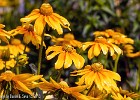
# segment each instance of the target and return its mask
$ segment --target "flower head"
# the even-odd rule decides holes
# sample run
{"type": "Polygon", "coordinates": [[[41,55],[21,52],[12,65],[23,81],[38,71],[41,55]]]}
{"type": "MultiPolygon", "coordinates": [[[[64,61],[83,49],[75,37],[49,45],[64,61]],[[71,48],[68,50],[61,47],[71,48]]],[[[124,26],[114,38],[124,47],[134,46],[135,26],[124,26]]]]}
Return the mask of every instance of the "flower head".
{"type": "Polygon", "coordinates": [[[79,70],[72,72],[72,75],[76,76],[78,75],[82,75],[82,76],[77,83],[79,85],[85,84],[90,87],[93,83],[93,81],[96,85],[98,89],[102,91],[104,89],[108,92],[112,92],[110,91],[114,90],[118,91],[118,88],[114,80],[120,81],[121,79],[120,75],[116,73],[106,69],[103,69],[103,65],[99,63],[92,63],[94,64],[85,66],[85,68],[81,70],[79,70]]]}
{"type": "Polygon", "coordinates": [[[58,58],[55,64],[55,69],[59,69],[63,67],[64,64],[64,68],[67,68],[71,66],[72,65],[72,61],[73,61],[76,68],[79,69],[83,67],[85,61],[83,57],[80,55],[76,53],[76,51],[72,46],[68,45],[63,45],[65,46],[52,46],[48,47],[48,49],[46,51],[46,56],[47,60],[49,60],[53,58],[57,55],[58,55],[58,58]],[[48,53],[53,52],[50,54],[48,53]]]}
{"type": "MultiPolygon", "coordinates": [[[[24,34],[24,35],[23,39],[24,43],[28,44],[29,42],[33,42],[31,43],[36,46],[38,48],[39,48],[39,44],[41,44],[41,37],[35,33],[34,29],[32,24],[24,24],[21,26],[19,26],[15,29],[11,31],[10,32],[12,36],[14,36],[18,34],[24,34]]],[[[45,47],[45,42],[44,45],[45,47]]]]}
{"type": "Polygon", "coordinates": [[[64,35],[64,38],[57,38],[53,37],[52,39],[53,43],[54,41],[56,45],[66,45],[64,44],[72,45],[74,47],[79,47],[79,49],[82,45],[80,41],[75,40],[74,35],[70,33],[68,33],[64,35]]]}
{"type": "Polygon", "coordinates": [[[116,91],[112,92],[112,96],[111,97],[115,100],[133,100],[135,98],[139,98],[140,96],[139,94],[132,92],[126,91],[128,90],[124,90],[121,88],[119,88],[119,91],[116,91]]]}
{"type": "Polygon", "coordinates": [[[0,77],[0,84],[1,82],[0,86],[1,90],[8,91],[6,90],[5,90],[7,86],[10,86],[8,87],[10,91],[11,90],[10,92],[12,92],[13,89],[14,90],[19,90],[23,92],[27,93],[33,96],[33,94],[31,90],[29,90],[36,87],[34,86],[33,82],[41,78],[43,76],[41,75],[36,75],[36,76],[32,74],[27,74],[29,73],[16,75],[14,73],[10,71],[5,71],[7,72],[2,73],[0,77]],[[11,84],[11,86],[8,85],[10,82],[11,84]]]}
{"type": "MultiPolygon", "coordinates": [[[[10,60],[6,61],[6,69],[9,69],[14,67],[16,63],[17,62],[13,59],[8,59],[10,60]]],[[[5,60],[4,62],[1,58],[0,60],[0,69],[1,71],[4,67],[5,69],[5,60]]]]}
{"type": "Polygon", "coordinates": [[[110,55],[113,56],[116,51],[117,54],[121,54],[122,52],[122,51],[119,47],[114,44],[107,42],[108,41],[104,38],[96,38],[95,41],[91,42],[86,42],[84,43],[82,48],[84,49],[82,50],[86,50],[89,46],[90,48],[88,51],[88,58],[91,59],[95,56],[98,56],[100,54],[101,50],[105,56],[109,51],[110,53],[110,55]]]}
{"type": "Polygon", "coordinates": [[[90,100],[88,96],[81,94],[80,92],[84,91],[86,88],[86,86],[82,86],[70,87],[68,85],[65,81],[60,81],[62,82],[58,83],[51,78],[50,77],[50,82],[49,82],[44,79],[41,80],[44,82],[39,83],[39,87],[41,90],[48,91],[56,92],[57,90],[61,90],[62,91],[68,95],[70,95],[78,100],[90,100]]]}
{"type": "Polygon", "coordinates": [[[23,54],[25,48],[26,53],[27,52],[29,52],[29,48],[26,47],[26,50],[25,47],[21,42],[19,39],[12,39],[10,44],[6,46],[5,47],[5,48],[9,48],[10,52],[13,56],[17,56],[19,54],[23,54]]]}
{"type": "Polygon", "coordinates": [[[7,43],[9,43],[8,39],[10,39],[10,34],[6,31],[1,28],[4,28],[6,26],[2,24],[0,24],[0,40],[1,38],[0,43],[1,41],[1,40],[7,43]]]}
{"type": "Polygon", "coordinates": [[[40,35],[41,35],[46,24],[47,23],[52,29],[57,30],[58,34],[62,34],[63,32],[61,25],[65,28],[68,28],[70,30],[69,26],[70,26],[69,22],[67,21],[68,20],[58,14],[53,12],[53,10],[52,6],[48,3],[43,3],[40,8],[41,9],[35,9],[28,15],[24,18],[21,18],[21,22],[25,22],[29,23],[35,20],[35,26],[34,24],[35,32],[40,35]]]}
{"type": "Polygon", "coordinates": [[[127,36],[119,32],[115,32],[115,31],[111,29],[108,29],[104,31],[98,31],[94,32],[95,37],[99,37],[102,36],[106,38],[107,38],[108,41],[115,44],[119,45],[120,44],[127,44],[128,43],[133,44],[134,42],[134,40],[130,38],[127,38],[127,36]]]}

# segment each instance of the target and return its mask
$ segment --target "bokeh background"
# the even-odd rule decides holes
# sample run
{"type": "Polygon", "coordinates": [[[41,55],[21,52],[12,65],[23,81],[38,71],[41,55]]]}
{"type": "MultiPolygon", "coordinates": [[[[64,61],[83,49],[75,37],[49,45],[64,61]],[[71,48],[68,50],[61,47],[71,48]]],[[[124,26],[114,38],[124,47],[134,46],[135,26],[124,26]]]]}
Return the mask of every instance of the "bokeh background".
{"type": "MultiPolygon", "coordinates": [[[[54,10],[54,12],[58,13],[63,16],[69,21],[71,25],[70,28],[72,29],[71,33],[73,33],[76,39],[83,42],[87,41],[92,40],[93,33],[96,31],[108,29],[113,29],[122,33],[135,40],[134,46],[135,48],[134,52],[140,51],[140,0],[0,0],[0,23],[6,25],[5,30],[10,30],[15,28],[20,25],[21,25],[20,18],[21,18],[29,14],[33,9],[38,8],[39,8],[42,3],[44,2],[48,2],[53,6],[54,10]]],[[[119,84],[121,85],[125,88],[130,88],[135,91],[136,91],[140,90],[135,88],[138,77],[137,72],[140,72],[140,59],[139,57],[135,58],[129,58],[124,56],[120,58],[118,66],[118,72],[121,76],[123,81],[119,84]]],[[[37,62],[38,50],[35,50],[35,47],[31,45],[28,45],[32,48],[30,53],[28,55],[30,56],[29,63],[28,65],[32,64],[36,65],[37,62]]],[[[46,61],[45,56],[44,56],[41,73],[46,75],[51,72],[46,71],[51,69],[47,66],[52,66],[52,62],[48,61],[46,61]]],[[[51,45],[50,38],[46,37],[45,40],[47,45],[51,45]]],[[[100,60],[104,65],[109,66],[109,65],[105,63],[107,62],[104,58],[100,58],[100,60]]],[[[50,30],[50,32],[58,37],[62,37],[57,35],[55,31],[50,30]]],[[[64,34],[65,33],[69,32],[66,30],[64,30],[64,34]]],[[[64,78],[68,75],[64,74],[64,78]]]]}

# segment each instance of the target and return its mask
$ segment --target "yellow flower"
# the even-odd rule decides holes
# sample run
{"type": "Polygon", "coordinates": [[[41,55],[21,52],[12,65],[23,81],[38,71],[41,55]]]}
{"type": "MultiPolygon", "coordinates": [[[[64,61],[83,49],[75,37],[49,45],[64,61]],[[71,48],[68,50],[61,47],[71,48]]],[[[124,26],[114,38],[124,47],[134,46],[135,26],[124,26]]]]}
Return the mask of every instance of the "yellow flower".
{"type": "Polygon", "coordinates": [[[134,58],[135,57],[140,57],[140,51],[134,53],[134,51],[133,53],[134,47],[132,45],[128,44],[124,45],[123,44],[122,50],[123,50],[125,55],[128,57],[134,58]]]}
{"type": "Polygon", "coordinates": [[[111,97],[115,100],[133,100],[135,98],[139,98],[140,96],[139,94],[132,92],[127,91],[129,90],[124,90],[121,88],[119,88],[119,91],[116,91],[112,92],[112,93],[111,97]]]}
{"type": "Polygon", "coordinates": [[[97,31],[92,34],[96,36],[95,37],[103,36],[108,38],[111,37],[124,37],[126,36],[118,32],[115,32],[115,31],[111,29],[108,29],[104,31],[97,31]]]}
{"type": "Polygon", "coordinates": [[[89,47],[91,48],[88,50],[88,58],[91,59],[95,56],[98,56],[100,53],[102,49],[103,54],[106,55],[109,51],[110,53],[110,55],[113,56],[116,51],[117,54],[121,54],[122,52],[122,51],[119,47],[114,44],[107,42],[108,41],[104,38],[96,38],[95,41],[91,42],[85,42],[82,47],[84,51],[85,50],[89,47]]]}
{"type": "Polygon", "coordinates": [[[60,83],[55,82],[52,78],[50,78],[50,82],[48,82],[44,79],[41,80],[44,81],[39,84],[39,88],[44,91],[49,91],[47,90],[54,92],[58,90],[60,90],[69,95],[70,95],[78,100],[91,100],[87,98],[89,97],[80,93],[81,92],[86,89],[86,86],[82,86],[70,87],[68,85],[65,81],[61,81],[60,83]]]}
{"type": "Polygon", "coordinates": [[[88,96],[96,98],[94,99],[97,100],[103,100],[107,97],[108,93],[107,95],[106,91],[101,91],[95,86],[94,85],[92,89],[89,93],[88,96]]]}
{"type": "MultiPolygon", "coordinates": [[[[29,90],[36,87],[34,86],[33,82],[41,78],[43,76],[41,75],[36,75],[25,73],[27,74],[22,74],[16,75],[12,72],[11,71],[7,71],[3,73],[2,73],[0,77],[0,86],[1,90],[7,91],[9,90],[9,93],[14,90],[19,90],[23,92],[27,93],[33,96],[33,94],[31,90],[29,90]]],[[[8,92],[4,92],[7,93],[8,93],[8,92]]]]}
{"type": "Polygon", "coordinates": [[[62,34],[63,32],[61,25],[65,28],[68,28],[70,30],[69,26],[70,26],[69,22],[67,21],[68,20],[58,14],[53,12],[53,10],[52,6],[48,3],[43,3],[40,8],[41,9],[35,9],[28,15],[24,17],[26,18],[21,18],[21,22],[25,22],[29,23],[35,20],[35,24],[34,27],[37,34],[41,35],[46,24],[47,22],[48,26],[49,26],[53,29],[57,30],[58,34],[62,34]]]}
{"type": "Polygon", "coordinates": [[[0,40],[1,38],[0,43],[1,41],[1,40],[7,43],[9,43],[8,39],[10,39],[10,34],[6,31],[1,28],[4,28],[6,26],[2,24],[0,24],[0,40]]]}
{"type": "MultiPolygon", "coordinates": [[[[11,31],[10,32],[12,36],[14,36],[18,34],[24,34],[24,35],[23,39],[24,43],[28,44],[29,42],[33,42],[31,43],[36,46],[38,48],[39,48],[39,44],[41,44],[41,37],[34,32],[34,29],[32,24],[23,24],[23,26],[19,26],[15,29],[11,31]]],[[[45,47],[45,44],[44,45],[45,47]]]]}
{"type": "Polygon", "coordinates": [[[72,72],[72,75],[76,76],[78,75],[82,75],[82,76],[79,80],[78,82],[75,82],[79,85],[86,84],[89,88],[93,83],[93,82],[95,83],[98,89],[102,91],[104,88],[108,93],[111,92],[113,90],[119,91],[118,90],[118,89],[117,85],[114,80],[120,81],[121,79],[120,75],[116,73],[106,69],[103,69],[103,65],[102,65],[99,63],[93,63],[95,64],[85,66],[85,68],[81,70],[79,70],[72,72]]]}
{"type": "MultiPolygon", "coordinates": [[[[17,62],[13,59],[8,60],[10,61],[6,61],[6,69],[9,69],[14,67],[16,63],[17,62]]],[[[1,71],[4,67],[5,69],[5,60],[4,62],[1,58],[0,60],[0,69],[1,71]]]]}
{"type": "Polygon", "coordinates": [[[97,31],[93,33],[95,36],[96,37],[100,37],[101,36],[106,37],[109,42],[116,44],[127,44],[128,43],[133,44],[134,42],[134,40],[130,38],[127,38],[127,36],[119,32],[115,32],[115,31],[111,29],[108,29],[104,31],[97,31]]]}
{"type": "Polygon", "coordinates": [[[111,97],[115,100],[133,100],[132,98],[125,96],[127,95],[122,96],[122,95],[118,93],[114,93],[111,97]]]}
{"type": "Polygon", "coordinates": [[[53,43],[54,41],[56,45],[66,45],[64,44],[72,45],[74,47],[79,47],[79,49],[82,45],[80,41],[75,40],[74,35],[70,33],[68,33],[64,35],[64,38],[57,38],[53,37],[52,39],[53,43]]]}
{"type": "MultiPolygon", "coordinates": [[[[0,50],[7,49],[9,48],[11,56],[15,56],[14,57],[18,55],[19,54],[23,54],[24,52],[25,47],[21,42],[19,39],[11,39],[11,43],[8,45],[4,46],[0,46],[0,50]]],[[[27,46],[25,51],[28,52],[29,52],[29,47],[28,49],[27,46]]]]}
{"type": "Polygon", "coordinates": [[[46,54],[47,60],[49,60],[53,58],[57,55],[58,55],[58,58],[55,64],[55,69],[59,69],[63,67],[64,64],[64,68],[67,68],[71,66],[72,65],[72,61],[73,61],[76,68],[79,69],[83,67],[85,60],[82,56],[76,53],[76,51],[72,46],[68,45],[63,45],[65,46],[52,46],[48,47],[47,51],[46,49],[46,54]],[[53,52],[50,54],[48,53],[53,52]]]}

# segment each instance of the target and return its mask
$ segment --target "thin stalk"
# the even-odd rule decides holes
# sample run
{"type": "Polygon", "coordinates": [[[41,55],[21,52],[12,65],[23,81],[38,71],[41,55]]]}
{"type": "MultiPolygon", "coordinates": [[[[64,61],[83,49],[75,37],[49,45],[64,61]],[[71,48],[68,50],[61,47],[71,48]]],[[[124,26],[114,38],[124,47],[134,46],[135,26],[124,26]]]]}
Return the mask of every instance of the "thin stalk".
{"type": "Polygon", "coordinates": [[[5,72],[6,70],[6,61],[4,62],[5,66],[5,72]]]}
{"type": "Polygon", "coordinates": [[[138,65],[137,77],[136,90],[140,89],[139,88],[140,78],[140,66],[138,65]]]}
{"type": "Polygon", "coordinates": [[[56,78],[56,82],[60,82],[61,75],[62,73],[62,69],[64,68],[61,68],[58,72],[58,76],[56,78]]]}
{"type": "Polygon", "coordinates": [[[92,89],[95,84],[94,85],[94,80],[93,82],[86,95],[88,96],[92,89]]]}
{"type": "Polygon", "coordinates": [[[118,54],[115,60],[114,69],[114,70],[112,71],[117,72],[117,67],[120,56],[120,54],[118,54]]]}
{"type": "Polygon", "coordinates": [[[41,37],[41,43],[39,51],[38,62],[38,66],[37,75],[41,74],[40,73],[41,66],[42,58],[43,45],[44,37],[45,32],[46,28],[47,27],[45,27],[41,37]]]}

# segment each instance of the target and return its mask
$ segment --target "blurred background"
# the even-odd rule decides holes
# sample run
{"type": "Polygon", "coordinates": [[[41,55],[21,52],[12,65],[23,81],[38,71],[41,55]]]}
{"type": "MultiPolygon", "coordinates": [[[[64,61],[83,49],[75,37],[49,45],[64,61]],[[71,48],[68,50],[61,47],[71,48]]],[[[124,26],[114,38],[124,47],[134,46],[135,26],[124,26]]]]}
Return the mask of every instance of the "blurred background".
{"type": "MultiPolygon", "coordinates": [[[[113,29],[122,33],[133,39],[134,39],[135,43],[134,44],[135,49],[134,52],[140,51],[140,0],[0,0],[0,23],[6,25],[5,30],[10,30],[15,28],[21,24],[19,19],[29,14],[33,9],[38,8],[39,8],[41,4],[45,1],[45,2],[49,2],[53,7],[54,11],[55,12],[65,17],[69,21],[71,25],[70,28],[72,29],[72,33],[74,34],[76,39],[83,42],[91,40],[91,37],[95,31],[101,31],[107,29],[113,29]]],[[[134,90],[135,90],[136,82],[138,77],[136,73],[137,72],[139,72],[140,68],[140,58],[133,58],[135,59],[125,57],[121,57],[119,61],[119,66],[118,71],[122,77],[122,81],[121,85],[128,87],[134,90]]],[[[38,54],[38,50],[37,52],[33,50],[32,50],[30,54],[32,58],[29,59],[29,64],[31,63],[36,64],[37,60],[36,58],[38,54]]],[[[50,61],[46,62],[46,58],[43,61],[44,70],[48,65],[49,67],[50,61]]],[[[42,73],[45,74],[45,71],[42,70],[42,73]]],[[[51,32],[55,34],[54,30],[51,32]]],[[[106,61],[102,60],[104,64],[106,61]]],[[[64,30],[64,33],[68,32],[64,30]]],[[[49,41],[48,37],[46,40],[49,41]]],[[[32,48],[35,49],[35,47],[32,48]]]]}

